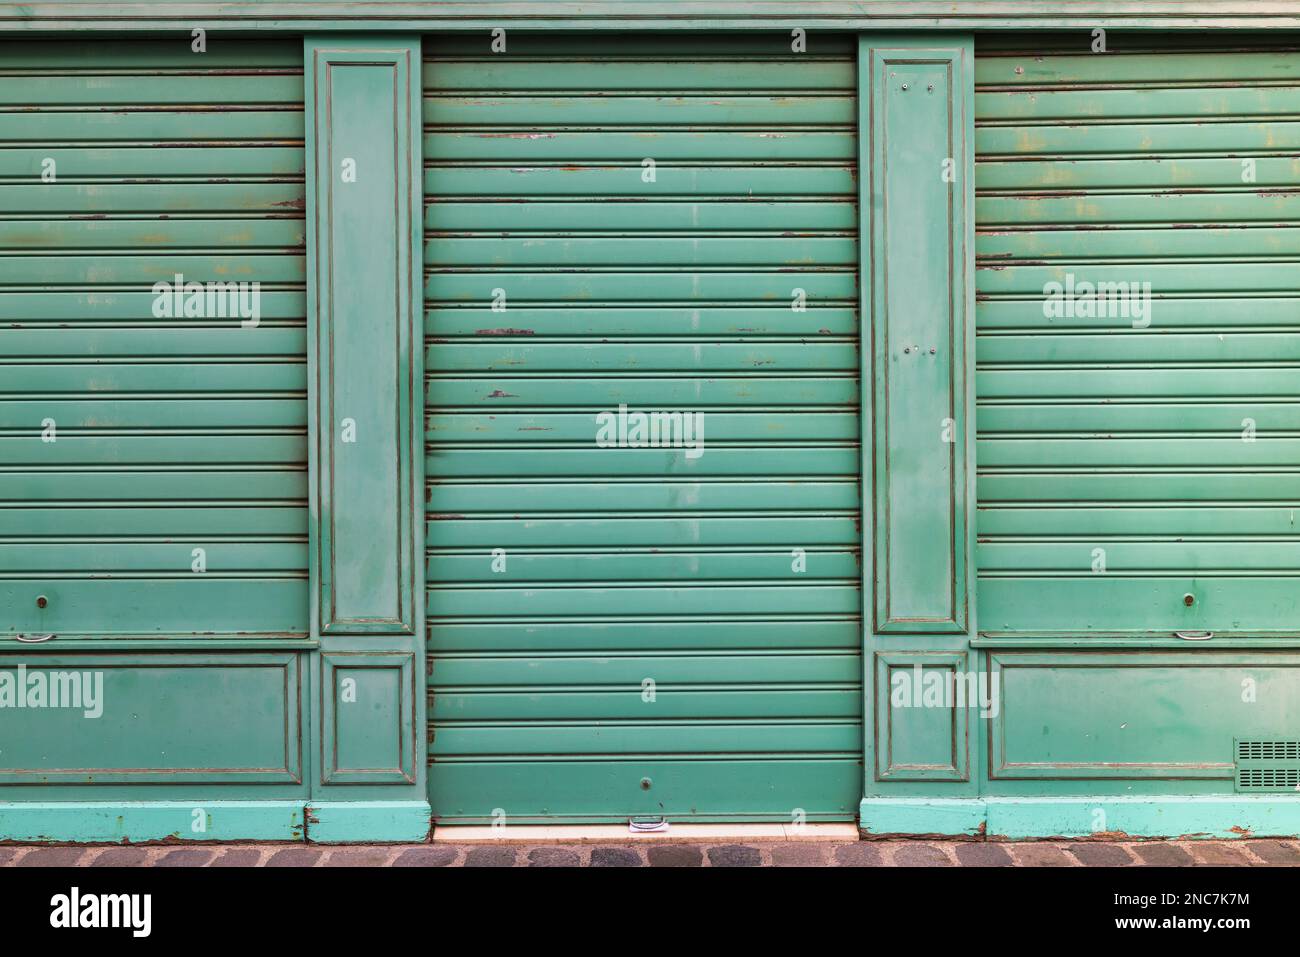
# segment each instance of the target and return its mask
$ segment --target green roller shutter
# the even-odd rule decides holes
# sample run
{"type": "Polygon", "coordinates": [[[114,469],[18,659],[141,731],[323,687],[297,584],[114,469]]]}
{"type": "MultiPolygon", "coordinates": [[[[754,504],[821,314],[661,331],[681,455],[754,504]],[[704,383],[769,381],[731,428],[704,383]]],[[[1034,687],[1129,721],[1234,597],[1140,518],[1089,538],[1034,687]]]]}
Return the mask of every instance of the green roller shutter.
{"type": "Polygon", "coordinates": [[[49,41],[29,37],[0,44],[0,474],[0,631],[27,635],[300,633],[307,631],[303,98],[301,44],[294,42],[248,43],[209,39],[209,52],[195,53],[187,36],[165,41],[49,41]],[[204,294],[177,314],[158,283],[177,283],[204,283],[204,294]],[[255,324],[253,286],[205,291],[215,283],[259,283],[255,324]]]}
{"type": "Polygon", "coordinates": [[[530,37],[511,33],[506,53],[490,53],[488,37],[425,42],[427,445],[431,800],[436,820],[614,820],[661,813],[673,819],[853,820],[861,788],[862,707],[855,63],[850,39],[812,37],[807,54],[790,53],[790,37],[530,37]],[[704,413],[703,455],[681,447],[597,447],[599,414],[704,413]]]}
{"type": "Polygon", "coordinates": [[[1293,46],[1240,38],[1229,47],[1204,38],[1167,41],[1111,35],[1108,53],[1090,53],[1088,37],[991,40],[979,47],[977,91],[979,615],[982,631],[1294,632],[1300,612],[1300,304],[1295,295],[1299,248],[1300,52],[1293,46]],[[1142,283],[1150,283],[1150,309],[1142,308],[1142,283]]]}

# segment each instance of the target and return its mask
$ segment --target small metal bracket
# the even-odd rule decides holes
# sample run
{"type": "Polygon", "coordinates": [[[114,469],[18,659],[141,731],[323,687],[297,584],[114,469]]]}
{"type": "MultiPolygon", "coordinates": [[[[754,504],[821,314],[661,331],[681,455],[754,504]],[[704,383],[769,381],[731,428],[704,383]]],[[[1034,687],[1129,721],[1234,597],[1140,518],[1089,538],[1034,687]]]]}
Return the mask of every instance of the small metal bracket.
{"type": "Polygon", "coordinates": [[[665,817],[656,818],[629,818],[628,825],[630,833],[642,833],[665,832],[669,829],[669,823],[665,817]]]}

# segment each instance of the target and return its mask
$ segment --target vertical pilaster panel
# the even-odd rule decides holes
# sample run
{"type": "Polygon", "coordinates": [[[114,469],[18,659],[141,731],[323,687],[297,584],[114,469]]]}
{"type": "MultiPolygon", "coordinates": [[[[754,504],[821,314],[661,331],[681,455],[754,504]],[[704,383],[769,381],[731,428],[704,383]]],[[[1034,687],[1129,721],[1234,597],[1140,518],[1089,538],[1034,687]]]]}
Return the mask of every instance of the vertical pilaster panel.
{"type": "Polygon", "coordinates": [[[421,571],[417,547],[421,429],[419,217],[420,213],[419,42],[385,39],[372,42],[346,40],[308,41],[310,159],[308,184],[312,288],[310,296],[315,515],[315,604],[320,633],[415,633],[421,571]]]}
{"type": "Polygon", "coordinates": [[[865,35],[859,38],[859,129],[862,256],[864,553],[874,558],[864,566],[865,613],[866,777],[860,825],[869,832],[882,830],[872,800],[971,796],[978,792],[976,734],[982,683],[968,642],[975,629],[973,598],[974,407],[973,402],[973,42],[970,36],[865,35]]]}
{"type": "Polygon", "coordinates": [[[307,811],[307,838],[322,841],[423,839],[429,826],[425,763],[421,747],[426,706],[416,678],[424,673],[423,532],[422,137],[420,119],[420,38],[399,36],[306,37],[307,187],[313,634],[322,640],[312,666],[312,799],[307,811]]]}
{"type": "Polygon", "coordinates": [[[871,376],[874,413],[870,429],[874,474],[875,630],[880,633],[967,633],[970,616],[970,518],[972,455],[969,437],[971,332],[971,218],[969,206],[971,119],[966,94],[973,48],[945,40],[866,46],[862,51],[867,87],[861,100],[861,135],[870,139],[864,158],[864,236],[870,237],[864,279],[864,317],[869,315],[873,345],[871,376]]]}

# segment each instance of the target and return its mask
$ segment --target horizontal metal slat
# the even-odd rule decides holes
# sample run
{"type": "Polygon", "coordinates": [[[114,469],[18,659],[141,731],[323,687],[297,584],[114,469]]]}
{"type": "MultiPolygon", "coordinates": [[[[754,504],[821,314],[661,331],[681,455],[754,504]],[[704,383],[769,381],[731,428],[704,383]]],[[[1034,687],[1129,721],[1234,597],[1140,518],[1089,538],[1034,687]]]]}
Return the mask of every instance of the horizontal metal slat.
{"type": "MultiPolygon", "coordinates": [[[[507,557],[508,580],[513,583],[527,583],[672,581],[686,583],[741,579],[753,581],[794,583],[803,580],[859,579],[862,569],[859,557],[852,548],[792,549],[722,551],[639,549],[625,549],[594,552],[519,550],[507,557]],[[794,555],[799,554],[805,571],[796,572],[794,555]]],[[[432,585],[467,583],[501,583],[503,575],[493,570],[494,557],[490,549],[471,554],[436,551],[426,558],[426,581],[432,585]]]]}

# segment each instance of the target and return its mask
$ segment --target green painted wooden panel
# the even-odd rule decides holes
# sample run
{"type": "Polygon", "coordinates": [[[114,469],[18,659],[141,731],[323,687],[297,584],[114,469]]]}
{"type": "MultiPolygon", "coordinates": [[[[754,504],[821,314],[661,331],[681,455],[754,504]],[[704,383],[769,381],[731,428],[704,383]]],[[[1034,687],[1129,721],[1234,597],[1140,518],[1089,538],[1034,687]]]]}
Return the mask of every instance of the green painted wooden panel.
{"type": "Polygon", "coordinates": [[[303,694],[299,657],[292,654],[49,655],[36,653],[0,658],[0,700],[5,700],[5,746],[0,752],[0,781],[10,785],[174,783],[179,784],[294,784],[302,781],[301,707],[303,694]],[[24,707],[15,706],[13,695],[26,682],[24,707]],[[46,689],[42,707],[34,707],[36,688],[46,689]]]}
{"type": "Polygon", "coordinates": [[[875,780],[888,782],[965,781],[970,779],[970,751],[968,709],[964,706],[917,707],[909,697],[907,707],[895,701],[895,688],[937,679],[954,683],[969,669],[968,653],[961,651],[876,652],[873,656],[872,706],[876,723],[875,761],[875,780]]]}
{"type": "Polygon", "coordinates": [[[518,37],[501,56],[473,37],[426,40],[425,364],[431,800],[437,821],[486,820],[500,807],[510,820],[619,820],[635,814],[788,821],[799,807],[812,819],[852,819],[860,789],[862,724],[856,70],[849,38],[816,39],[806,57],[767,37],[685,36],[677,40],[628,36],[592,49],[586,39],[518,37]],[[595,415],[620,406],[704,414],[705,449],[597,447],[595,415]],[[642,179],[646,158],[656,161],[653,181],[642,179]],[[494,289],[504,291],[504,311],[493,311],[494,289]],[[798,288],[807,310],[790,308],[798,288]]]}
{"type": "Polygon", "coordinates": [[[1293,83],[1300,57],[1283,39],[1245,38],[1231,52],[1195,37],[1174,45],[1120,35],[1105,58],[1056,51],[1027,53],[998,38],[981,45],[977,69],[977,374],[979,593],[982,626],[997,631],[1296,631],[1295,594],[1300,413],[1300,307],[1292,296],[1300,232],[1290,146],[1298,131],[1285,117],[1300,109],[1293,83]],[[1043,308],[1047,285],[1122,280],[1150,283],[1150,309],[1137,320],[1114,307],[1078,319],[1043,308]]]}
{"type": "Polygon", "coordinates": [[[326,652],[322,656],[323,693],[322,704],[322,782],[328,784],[364,783],[407,784],[416,782],[418,753],[415,726],[415,654],[409,653],[326,652]]]}
{"type": "MultiPolygon", "coordinates": [[[[0,409],[0,632],[76,635],[303,634],[308,631],[303,73],[300,48],[291,42],[232,41],[200,59],[184,40],[106,43],[30,38],[0,43],[0,105],[0,142],[0,409]],[[230,310],[187,316],[156,309],[155,282],[173,282],[179,273],[187,282],[256,282],[258,323],[245,328],[230,310]]],[[[178,671],[175,685],[209,696],[203,671],[178,671]]],[[[212,767],[237,766],[214,753],[212,767]]]]}
{"type": "Polygon", "coordinates": [[[1116,653],[1062,654],[991,652],[990,671],[999,678],[1003,707],[988,725],[992,779],[1218,780],[1224,782],[1234,779],[1234,738],[1270,738],[1292,733],[1296,718],[1294,692],[1300,656],[1286,652],[1147,653],[1140,658],[1116,653]]]}
{"type": "Polygon", "coordinates": [[[968,593],[968,452],[966,443],[968,327],[966,169],[969,145],[965,82],[971,50],[962,46],[937,49],[877,46],[864,36],[859,50],[864,86],[860,123],[871,128],[871,176],[863,182],[863,206],[870,209],[871,252],[862,269],[869,270],[873,336],[874,469],[875,631],[879,633],[966,632],[970,615],[968,593]]]}
{"type": "Polygon", "coordinates": [[[316,295],[312,302],[311,355],[317,378],[311,421],[316,438],[314,495],[320,521],[313,567],[318,573],[318,619],[322,633],[414,633],[416,628],[417,535],[413,523],[417,490],[413,403],[420,358],[415,340],[418,324],[412,268],[413,182],[419,167],[418,143],[411,142],[410,123],[418,42],[341,45],[308,39],[305,49],[314,77],[307,109],[313,118],[311,174],[308,179],[308,208],[320,243],[312,248],[316,295]]]}

